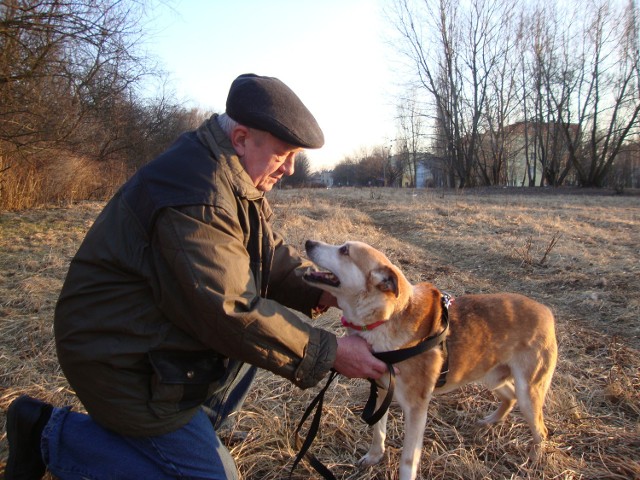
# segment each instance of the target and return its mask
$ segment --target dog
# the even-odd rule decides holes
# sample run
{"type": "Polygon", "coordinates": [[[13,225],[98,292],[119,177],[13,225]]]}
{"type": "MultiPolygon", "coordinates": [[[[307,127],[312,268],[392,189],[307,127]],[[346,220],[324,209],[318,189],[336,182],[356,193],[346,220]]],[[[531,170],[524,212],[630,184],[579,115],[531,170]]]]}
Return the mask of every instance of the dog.
{"type": "MultiPolygon", "coordinates": [[[[432,396],[446,393],[472,382],[481,383],[492,391],[501,403],[496,410],[480,422],[487,425],[502,421],[518,401],[520,410],[529,425],[533,438],[530,456],[536,458],[541,442],[548,436],[543,416],[543,405],[555,368],[557,356],[554,316],[549,308],[525,296],[512,293],[465,295],[457,298],[448,310],[449,328],[444,348],[434,348],[395,365],[398,375],[394,398],[403,410],[405,430],[399,473],[400,480],[412,480],[416,478],[423,442],[428,406],[432,396]],[[435,387],[445,363],[449,366],[444,386],[435,387]]],[[[306,282],[334,295],[343,313],[343,323],[349,327],[349,333],[359,335],[366,339],[375,352],[395,350],[417,344],[420,340],[443,331],[443,310],[442,293],[430,283],[411,284],[400,270],[381,252],[362,242],[352,241],[336,246],[308,239],[305,244],[307,257],[319,268],[308,270],[303,277],[306,282]]],[[[358,462],[363,466],[370,466],[379,462],[384,456],[387,413],[375,424],[372,442],[367,454],[358,462]]],[[[383,390],[378,396],[378,407],[385,395],[383,390]]]]}

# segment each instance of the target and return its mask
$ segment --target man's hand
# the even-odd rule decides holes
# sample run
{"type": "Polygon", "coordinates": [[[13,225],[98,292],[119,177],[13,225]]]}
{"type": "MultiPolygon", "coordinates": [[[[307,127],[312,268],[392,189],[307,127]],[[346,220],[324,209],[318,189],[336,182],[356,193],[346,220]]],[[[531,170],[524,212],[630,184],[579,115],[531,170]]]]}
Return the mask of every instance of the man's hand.
{"type": "Polygon", "coordinates": [[[337,338],[338,345],[336,357],[333,368],[341,374],[349,378],[366,378],[377,379],[387,372],[387,365],[373,356],[370,345],[362,338],[356,335],[337,338]]]}

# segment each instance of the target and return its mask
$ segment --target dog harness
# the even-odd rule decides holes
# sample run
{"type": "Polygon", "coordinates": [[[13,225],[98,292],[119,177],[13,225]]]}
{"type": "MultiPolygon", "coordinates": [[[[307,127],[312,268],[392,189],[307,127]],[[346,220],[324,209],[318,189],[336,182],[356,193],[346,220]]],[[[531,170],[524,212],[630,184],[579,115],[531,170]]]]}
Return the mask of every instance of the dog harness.
{"type": "MultiPolygon", "coordinates": [[[[401,362],[439,346],[443,349],[444,361],[441,372],[436,384],[437,389],[445,384],[448,371],[448,357],[446,345],[446,338],[449,327],[449,308],[455,299],[450,295],[444,292],[441,297],[441,318],[442,328],[441,332],[424,339],[414,346],[386,352],[373,352],[374,356],[387,364],[389,375],[389,383],[386,395],[379,409],[375,411],[375,406],[378,395],[378,384],[370,378],[370,394],[360,417],[369,425],[373,425],[379,421],[388,409],[392,401],[395,387],[395,371],[392,364],[401,362]]],[[[305,411],[294,433],[294,442],[298,452],[290,471],[289,479],[302,458],[306,458],[309,463],[325,480],[337,480],[331,471],[312,454],[307,451],[318,433],[325,393],[332,382],[338,376],[338,372],[332,369],[326,384],[312,401],[305,411]],[[315,407],[316,410],[304,442],[300,442],[299,432],[315,407]]],[[[362,331],[371,330],[384,322],[376,322],[370,325],[360,326],[351,324],[343,318],[342,323],[347,327],[362,331]]]]}

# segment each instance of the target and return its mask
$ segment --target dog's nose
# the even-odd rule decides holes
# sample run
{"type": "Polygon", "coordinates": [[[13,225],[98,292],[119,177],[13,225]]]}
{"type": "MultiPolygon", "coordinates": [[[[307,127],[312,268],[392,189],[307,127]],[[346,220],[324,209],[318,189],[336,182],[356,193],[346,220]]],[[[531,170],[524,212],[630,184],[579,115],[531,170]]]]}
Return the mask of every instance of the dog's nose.
{"type": "Polygon", "coordinates": [[[305,243],[305,248],[307,252],[308,252],[314,248],[318,245],[318,242],[311,240],[307,240],[305,243]]]}

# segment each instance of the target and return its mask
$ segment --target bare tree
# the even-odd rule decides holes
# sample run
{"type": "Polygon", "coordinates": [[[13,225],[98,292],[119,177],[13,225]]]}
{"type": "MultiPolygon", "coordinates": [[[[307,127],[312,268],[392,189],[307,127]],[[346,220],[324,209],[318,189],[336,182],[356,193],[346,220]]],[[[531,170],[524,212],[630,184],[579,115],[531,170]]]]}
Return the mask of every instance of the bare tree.
{"type": "Polygon", "coordinates": [[[640,68],[638,8],[633,0],[611,2],[607,0],[552,4],[542,2],[532,7],[502,0],[472,0],[462,3],[449,0],[394,0],[392,22],[401,39],[400,51],[408,61],[420,88],[430,99],[434,137],[434,153],[445,160],[450,184],[462,187],[476,184],[561,185],[573,177],[583,186],[603,186],[608,181],[617,156],[627,141],[639,133],[640,99],[640,68]],[[507,147],[515,134],[524,136],[524,168],[516,168],[523,156],[516,159],[507,147]],[[514,18],[519,18],[519,28],[515,28],[514,18]]]}
{"type": "MultiPolygon", "coordinates": [[[[163,139],[161,143],[153,134],[153,107],[136,96],[136,87],[145,76],[156,73],[158,69],[139,53],[144,30],[142,22],[146,4],[155,0],[0,0],[0,206],[7,206],[6,198],[19,198],[14,192],[24,188],[23,182],[33,185],[30,191],[44,198],[46,192],[37,186],[48,174],[49,166],[68,158],[70,162],[78,161],[101,173],[91,173],[92,178],[109,178],[115,182],[122,181],[126,166],[134,157],[137,165],[148,159],[137,155],[151,152],[152,148],[145,148],[145,142],[153,141],[160,145],[173,139],[163,139]],[[110,176],[109,168],[119,173],[110,176]]],[[[182,107],[165,102],[156,106],[160,116],[169,124],[169,115],[184,119],[188,115],[182,107]]],[[[67,187],[68,195],[90,195],[93,190],[83,188],[67,187]]],[[[35,201],[21,203],[22,209],[35,201]]]]}
{"type": "Polygon", "coordinates": [[[485,105],[480,117],[480,123],[481,133],[477,156],[477,164],[480,181],[486,185],[498,185],[508,183],[508,168],[510,161],[508,126],[514,121],[520,109],[520,102],[517,95],[517,73],[520,62],[517,53],[522,47],[522,37],[517,30],[518,26],[508,16],[512,13],[507,10],[503,14],[500,32],[502,39],[500,50],[495,51],[495,64],[489,73],[485,105]]]}
{"type": "Polygon", "coordinates": [[[409,94],[398,106],[398,133],[397,140],[398,144],[406,147],[405,152],[407,157],[405,162],[409,175],[409,184],[414,187],[416,186],[417,172],[420,155],[423,151],[424,129],[423,123],[424,117],[419,103],[416,89],[414,87],[409,94]]]}
{"type": "Polygon", "coordinates": [[[61,142],[69,139],[87,117],[104,111],[105,106],[116,103],[118,98],[147,71],[143,60],[136,56],[136,45],[142,35],[139,24],[142,5],[134,0],[4,0],[0,10],[0,97],[2,104],[0,111],[0,140],[18,147],[41,142],[61,142]]]}
{"type": "Polygon", "coordinates": [[[384,146],[380,145],[372,148],[368,154],[360,160],[359,167],[360,172],[359,176],[361,185],[370,186],[384,186],[386,169],[386,164],[388,153],[384,146]]]}
{"type": "Polygon", "coordinates": [[[399,136],[395,141],[394,146],[394,153],[389,159],[385,174],[387,181],[387,185],[395,187],[405,187],[412,186],[411,182],[412,182],[411,176],[407,177],[407,172],[412,171],[411,166],[411,156],[409,144],[407,138],[399,136]]]}
{"type": "Polygon", "coordinates": [[[380,145],[369,148],[363,148],[351,155],[345,157],[334,167],[333,174],[334,185],[339,186],[385,186],[385,176],[392,183],[395,173],[393,162],[389,162],[389,152],[388,147],[380,145]]]}
{"type": "Polygon", "coordinates": [[[568,108],[569,96],[563,77],[561,65],[572,58],[571,48],[574,44],[564,26],[568,23],[572,23],[570,12],[559,12],[553,5],[541,4],[534,7],[531,11],[522,13],[521,34],[523,40],[521,54],[521,78],[519,84],[522,97],[521,105],[523,122],[525,169],[521,178],[513,179],[515,184],[534,186],[536,183],[557,186],[563,183],[571,168],[562,124],[558,119],[558,113],[568,108]]]}
{"type": "Polygon", "coordinates": [[[474,173],[477,168],[477,157],[482,115],[485,109],[492,70],[496,67],[499,58],[505,54],[503,34],[509,20],[512,2],[483,0],[476,0],[463,4],[450,0],[424,0],[418,3],[407,0],[395,0],[393,9],[394,25],[402,40],[402,53],[412,62],[420,86],[431,96],[436,110],[435,114],[436,130],[439,137],[439,154],[448,160],[451,178],[461,187],[476,183],[474,173]]]}
{"type": "Polygon", "coordinates": [[[592,2],[592,9],[584,12],[584,20],[580,25],[580,42],[576,45],[579,49],[566,57],[561,74],[568,102],[564,109],[564,97],[551,92],[559,121],[562,125],[572,165],[582,186],[604,186],[617,156],[626,140],[638,133],[638,117],[640,113],[639,70],[637,8],[631,0],[624,8],[604,0],[592,2]]]}
{"type": "Polygon", "coordinates": [[[356,181],[357,173],[357,162],[352,158],[346,157],[336,164],[333,171],[334,185],[339,186],[354,186],[356,181]]]}

